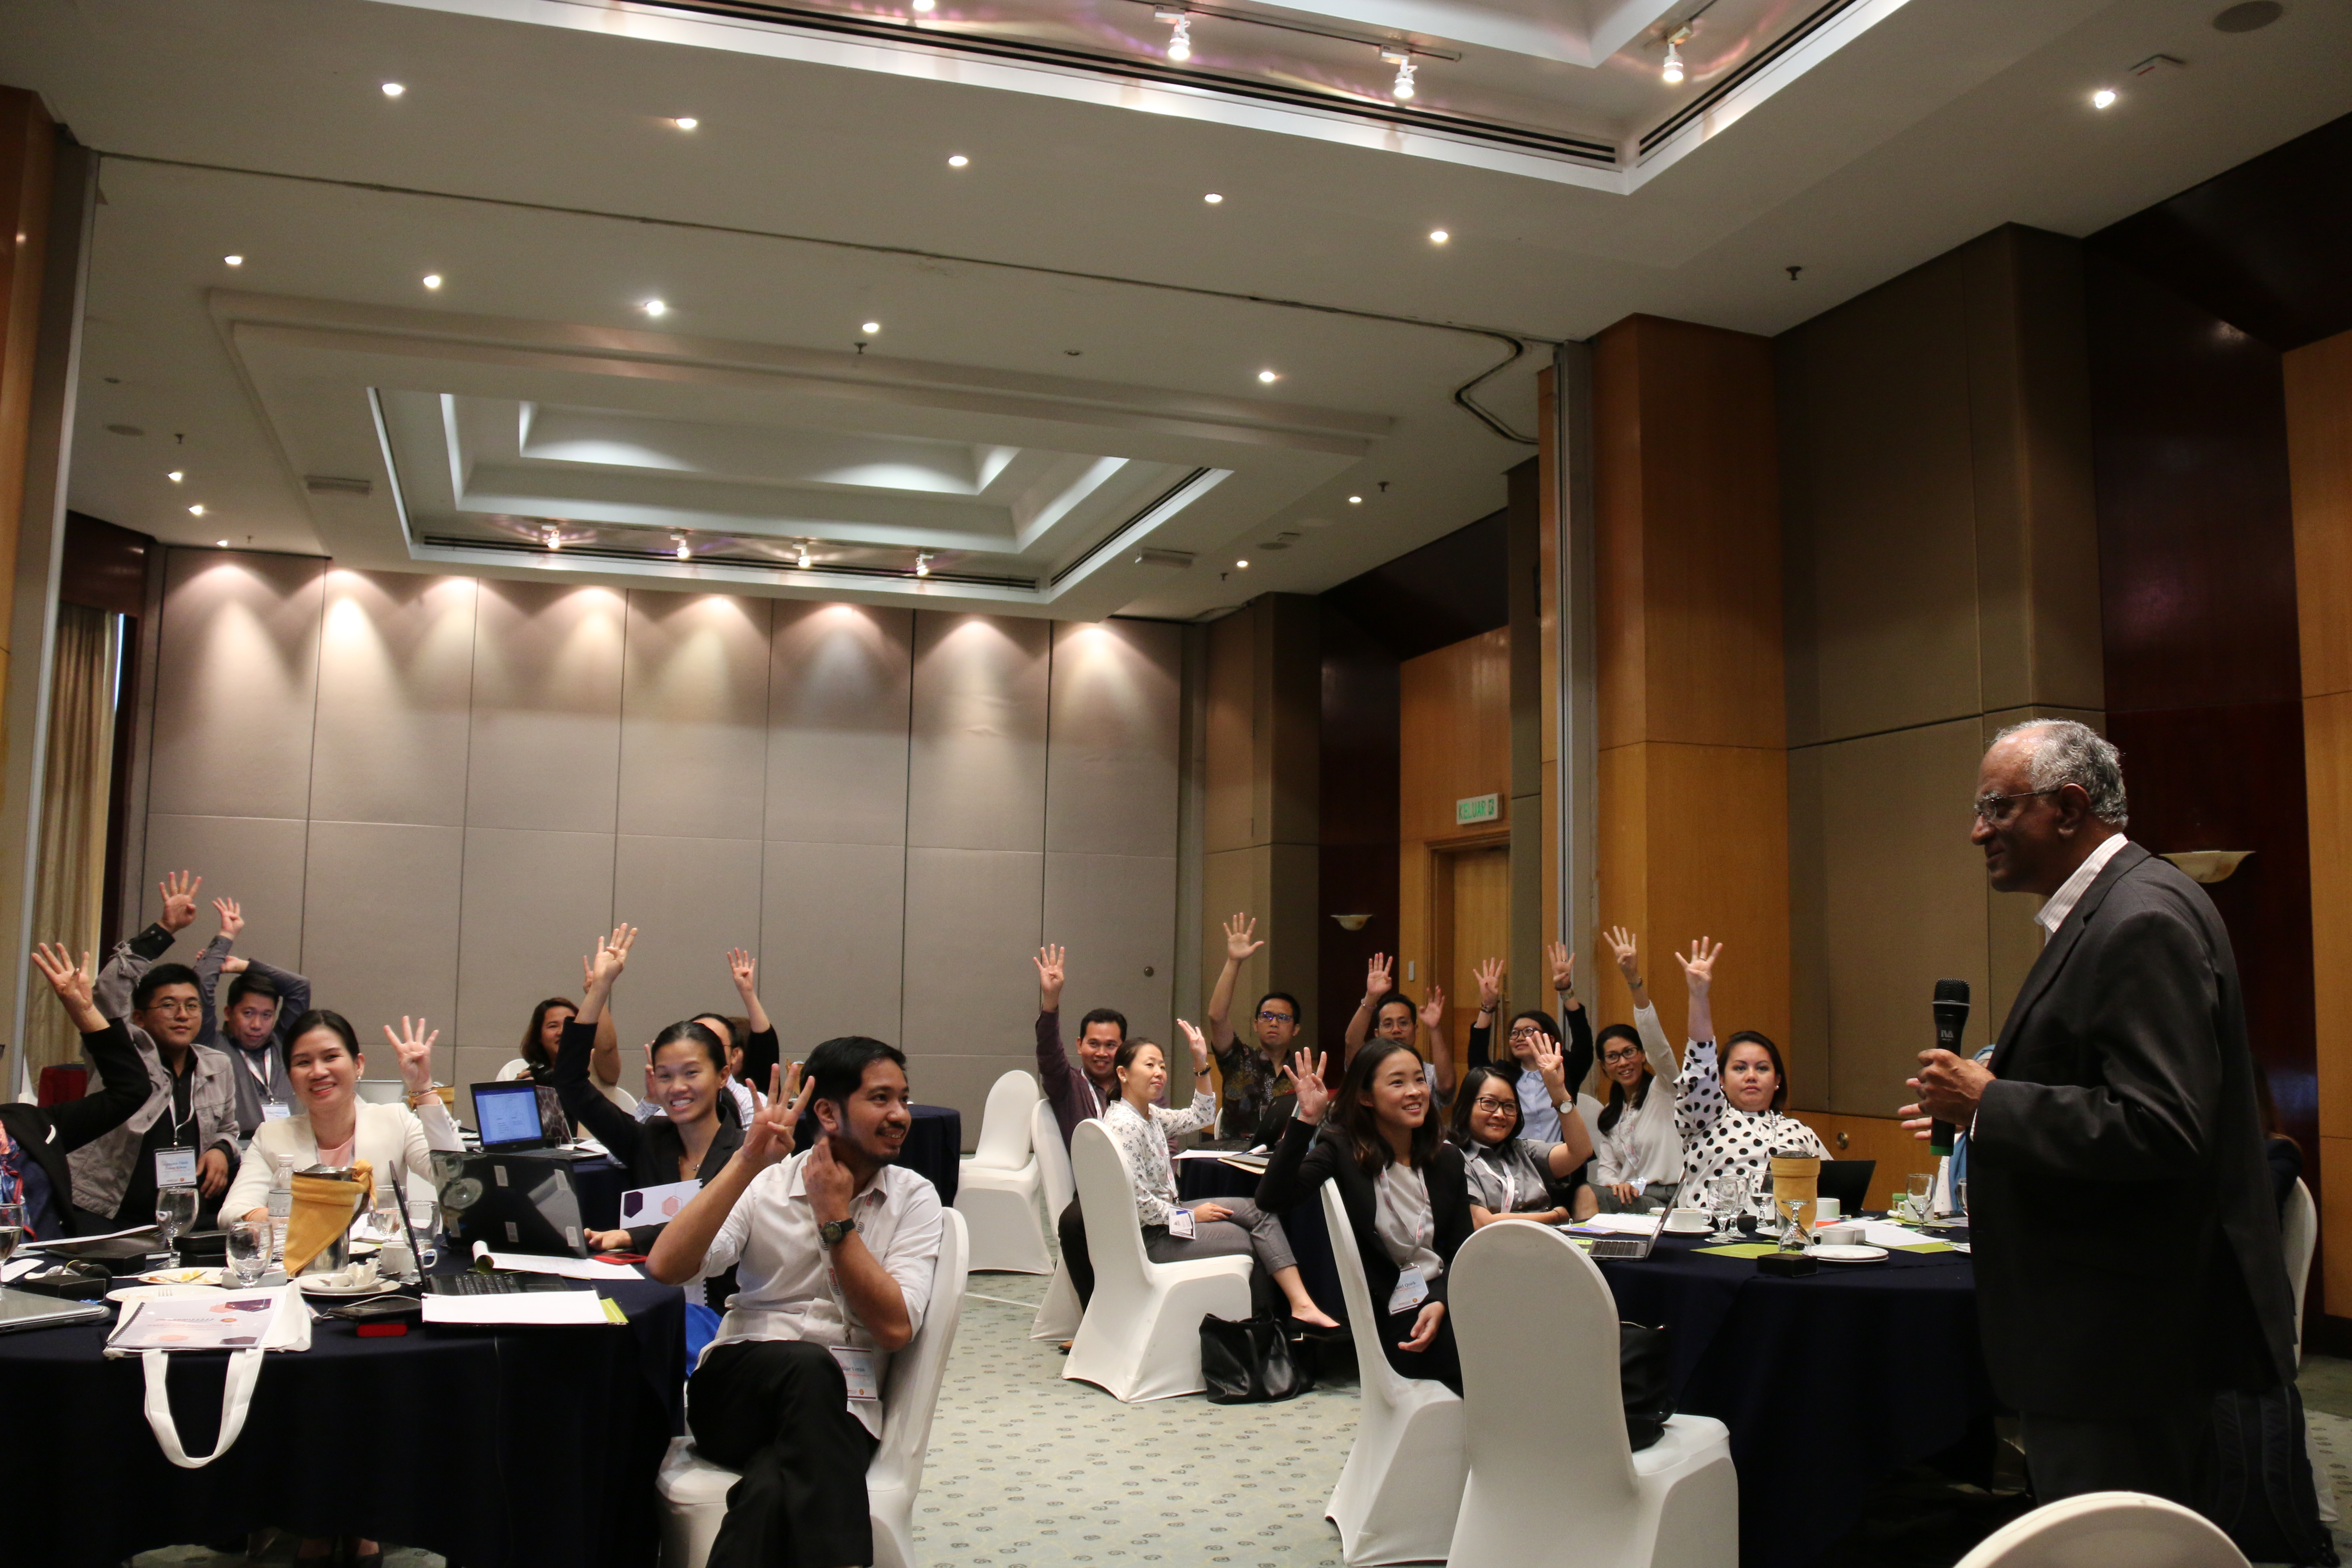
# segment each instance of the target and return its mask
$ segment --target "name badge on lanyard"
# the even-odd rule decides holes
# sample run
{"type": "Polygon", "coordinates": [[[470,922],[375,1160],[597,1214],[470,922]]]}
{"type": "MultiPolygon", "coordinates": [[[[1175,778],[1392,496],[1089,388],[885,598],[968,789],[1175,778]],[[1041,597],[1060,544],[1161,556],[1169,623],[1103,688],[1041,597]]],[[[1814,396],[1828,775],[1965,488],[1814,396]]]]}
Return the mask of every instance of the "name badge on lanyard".
{"type": "Polygon", "coordinates": [[[158,1187],[194,1185],[197,1180],[197,1152],[192,1148],[175,1147],[158,1150],[154,1153],[155,1181],[158,1187]]]}
{"type": "Polygon", "coordinates": [[[1507,1164],[1500,1173],[1506,1189],[1502,1213],[1507,1214],[1516,1213],[1517,1185],[1517,1172],[1507,1164]]]}
{"type": "Polygon", "coordinates": [[[1189,1210],[1179,1208],[1171,1212],[1167,1227],[1171,1236],[1181,1239],[1193,1239],[1196,1234],[1194,1215],[1189,1210]]]}
{"type": "Polygon", "coordinates": [[[1396,1284],[1389,1301],[1387,1310],[1391,1316],[1413,1309],[1428,1299],[1430,1291],[1419,1268],[1407,1268],[1400,1271],[1396,1284]]]}
{"type": "Polygon", "coordinates": [[[290,1106],[280,1100],[273,1099],[265,1101],[261,1107],[265,1121],[275,1121],[288,1119],[291,1115],[290,1106]]]}
{"type": "Polygon", "coordinates": [[[879,1393],[872,1352],[866,1350],[843,1346],[826,1347],[842,1370],[849,1400],[871,1403],[879,1399],[879,1393]]]}

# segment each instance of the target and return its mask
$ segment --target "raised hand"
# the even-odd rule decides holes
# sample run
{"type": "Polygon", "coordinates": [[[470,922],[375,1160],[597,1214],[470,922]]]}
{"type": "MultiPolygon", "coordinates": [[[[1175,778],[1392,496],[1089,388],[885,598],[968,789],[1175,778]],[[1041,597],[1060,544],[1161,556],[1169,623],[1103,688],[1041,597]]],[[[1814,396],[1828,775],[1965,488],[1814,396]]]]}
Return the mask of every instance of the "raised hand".
{"type": "Polygon", "coordinates": [[[202,879],[184,870],[168,874],[159,887],[163,900],[162,911],[158,921],[165,930],[175,933],[193,923],[195,917],[195,895],[201,885],[202,879]]]}
{"type": "Polygon", "coordinates": [[[816,1220],[822,1224],[847,1218],[857,1181],[849,1168],[835,1157],[830,1138],[819,1136],[813,1144],[802,1172],[803,1185],[816,1220]]]}
{"type": "Polygon", "coordinates": [[[610,937],[600,942],[589,971],[589,984],[593,987],[600,984],[608,989],[625,971],[628,955],[637,936],[637,928],[623,924],[615,926],[610,937]]]}
{"type": "Polygon", "coordinates": [[[1474,971],[1479,988],[1480,1010],[1494,1011],[1498,1007],[1506,965],[1501,959],[1490,958],[1480,963],[1474,971]]]}
{"type": "Polygon", "coordinates": [[[229,955],[222,960],[221,972],[226,974],[234,974],[243,973],[249,967],[249,961],[242,956],[229,955]]]}
{"type": "Polygon", "coordinates": [[[1189,1021],[1180,1018],[1175,1021],[1185,1037],[1191,1050],[1196,1076],[1206,1073],[1209,1066],[1210,1049],[1208,1042],[1200,1029],[1189,1021]]]}
{"type": "Polygon", "coordinates": [[[48,982],[79,1031],[94,1034],[106,1026],[92,1000],[95,972],[93,954],[84,953],[79,966],[74,962],[69,949],[43,942],[31,954],[33,963],[48,982]]]}
{"type": "Polygon", "coordinates": [[[404,1016],[401,1033],[395,1034],[389,1024],[383,1026],[383,1031],[397,1057],[404,1085],[410,1095],[421,1094],[432,1086],[432,1047],[437,1040],[438,1030],[425,1034],[426,1020],[420,1016],[413,1021],[404,1016]]]}
{"type": "Polygon", "coordinates": [[[1428,988],[1425,1000],[1418,1011],[1419,1020],[1423,1027],[1433,1031],[1442,1028],[1446,1016],[1444,992],[1440,985],[1433,982],[1428,988]]]}
{"type": "Polygon", "coordinates": [[[756,1166],[764,1169],[793,1152],[796,1123],[814,1094],[814,1080],[803,1082],[803,1066],[795,1062],[787,1071],[780,1065],[772,1067],[767,1106],[755,1111],[747,1129],[740,1154],[756,1166]]]}
{"type": "Polygon", "coordinates": [[[1546,954],[1551,978],[1552,989],[1557,993],[1573,992],[1574,986],[1574,973],[1575,952],[1563,942],[1547,943],[1546,954]]]}
{"type": "Polygon", "coordinates": [[[1293,1063],[1286,1071],[1296,1090],[1298,1118],[1310,1125],[1319,1123],[1333,1097],[1324,1077],[1328,1054],[1313,1054],[1302,1048],[1295,1054],[1293,1063]]]}
{"type": "Polygon", "coordinates": [[[1604,933],[1604,940],[1610,947],[1616,965],[1629,985],[1637,988],[1642,984],[1642,980],[1636,940],[1633,932],[1621,926],[1612,926],[1604,933]]]}
{"type": "Polygon", "coordinates": [[[1564,1077],[1564,1055],[1560,1047],[1547,1035],[1538,1035],[1533,1053],[1533,1063],[1548,1089],[1555,1105],[1567,1098],[1568,1090],[1564,1077]]]}
{"type": "Polygon", "coordinates": [[[1365,1004],[1370,1006],[1393,989],[1393,959],[1388,955],[1375,952],[1368,963],[1365,996],[1365,1004]]]}
{"type": "Polygon", "coordinates": [[[1229,962],[1239,963],[1246,960],[1263,949],[1265,944],[1263,941],[1253,941],[1255,921],[1244,913],[1236,913],[1223,927],[1226,940],[1226,954],[1229,962]]]}
{"type": "Polygon", "coordinates": [[[1686,956],[1676,951],[1675,955],[1684,971],[1690,994],[1695,996],[1706,996],[1711,984],[1713,966],[1724,945],[1719,941],[1711,944],[1706,937],[1702,936],[1694,942],[1691,952],[1686,956]]]}
{"type": "Polygon", "coordinates": [[[240,933],[246,923],[237,901],[231,898],[223,897],[213,900],[213,903],[220,921],[220,934],[224,937],[233,940],[240,933]]]}
{"type": "Polygon", "coordinates": [[[1040,948],[1034,961],[1038,973],[1041,1013],[1057,1013],[1059,998],[1066,982],[1066,950],[1058,944],[1047,944],[1040,948]]]}
{"type": "Polygon", "coordinates": [[[730,950],[727,955],[727,962],[731,977],[739,994],[748,1001],[755,993],[756,963],[745,949],[735,948],[730,950]]]}

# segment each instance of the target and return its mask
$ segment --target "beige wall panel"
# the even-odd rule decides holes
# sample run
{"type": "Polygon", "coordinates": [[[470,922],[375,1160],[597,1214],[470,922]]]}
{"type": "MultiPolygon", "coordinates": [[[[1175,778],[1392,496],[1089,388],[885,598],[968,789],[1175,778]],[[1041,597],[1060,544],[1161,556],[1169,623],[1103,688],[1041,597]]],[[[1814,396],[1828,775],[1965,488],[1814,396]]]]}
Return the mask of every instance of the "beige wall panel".
{"type": "MultiPolygon", "coordinates": [[[[1035,951],[1049,939],[1073,948],[1083,975],[1087,931],[1041,933],[1044,867],[1040,853],[912,847],[908,852],[902,1038],[898,1043],[913,1058],[940,1054],[1018,1055],[1034,1043],[1029,1028],[1036,1011],[1035,951]]],[[[1063,1003],[1074,1018],[1089,1005],[1083,982],[1072,982],[1063,1003]]]]}
{"type": "Polygon", "coordinates": [[[1171,624],[1111,618],[1099,624],[1054,623],[1045,821],[1048,851],[1115,856],[1171,857],[1176,853],[1182,628],[1171,624]]]}
{"type": "MultiPolygon", "coordinates": [[[[2304,704],[2318,1073],[2318,1117],[2321,1132],[2328,1138],[2352,1138],[2352,692],[2307,698],[2304,704]]],[[[2352,1301],[2352,1293],[2330,1298],[2337,1301],[2352,1301]]],[[[2352,1214],[2352,1202],[2336,1205],[2352,1214]]]]}
{"type": "Polygon", "coordinates": [[[198,894],[198,918],[169,955],[176,962],[189,963],[219,928],[210,900],[222,895],[238,900],[247,924],[236,943],[239,952],[287,967],[301,969],[307,825],[302,819],[156,815],[147,818],[146,868],[137,919],[124,922],[133,931],[156,919],[162,910],[157,885],[169,871],[190,870],[205,879],[198,894]]]}
{"type": "Polygon", "coordinates": [[[467,763],[467,820],[469,826],[603,833],[614,832],[621,737],[622,658],[627,620],[623,595],[602,588],[484,580],[480,583],[477,621],[472,730],[467,763]]]}
{"type": "MultiPolygon", "coordinates": [[[[516,1042],[508,1042],[504,1047],[467,1046],[454,1047],[446,1080],[457,1088],[455,1113],[462,1125],[471,1128],[477,1126],[470,1090],[474,1084],[497,1081],[497,1070],[517,1055],[516,1042]]],[[[621,1083],[634,1094],[642,1093],[642,1077],[625,1051],[621,1083]]],[[[520,1025],[515,1030],[520,1038],[520,1025]]]]}
{"type": "MultiPolygon", "coordinates": [[[[1177,862],[1173,858],[1047,853],[1045,864],[1045,930],[1067,933],[1069,978],[1066,1005],[1083,1010],[1111,1005],[1128,1016],[1130,1031],[1154,1039],[1173,1050],[1181,1045],[1171,1020],[1178,1013],[1202,1025],[1198,1001],[1173,997],[1177,862]]],[[[1236,1000],[1237,1014],[1254,996],[1236,1000]]]]}
{"type": "Polygon", "coordinates": [[[802,1054],[820,1040],[855,1032],[898,1044],[901,1034],[901,954],[905,884],[904,849],[897,845],[771,842],[765,846],[760,982],[762,994],[785,1006],[775,1019],[787,1050],[802,1054]]]}
{"type": "Polygon", "coordinates": [[[2344,332],[2285,354],[2284,363],[2295,547],[2304,691],[2308,697],[2352,690],[2352,332],[2344,332]]]}
{"type": "Polygon", "coordinates": [[[1978,710],[1977,574],[1967,331],[1959,267],[1948,259],[1916,269],[1788,333],[1779,342],[1787,557],[1790,743],[1804,744],[1954,718],[1978,710]]]}
{"type": "MultiPolygon", "coordinates": [[[[302,971],[311,979],[316,1004],[348,1016],[377,1068],[384,1067],[383,1025],[422,1015],[451,1043],[455,1026],[459,931],[446,912],[459,909],[464,833],[457,827],[318,821],[310,824],[305,903],[302,971]]],[[[371,1076],[397,1076],[371,1068],[371,1076]]]]}
{"type": "Polygon", "coordinates": [[[459,826],[465,821],[477,584],[474,579],[333,570],[326,574],[324,628],[320,641],[316,747],[312,762],[310,812],[321,820],[459,826]]]}
{"type": "MultiPolygon", "coordinates": [[[[1817,747],[1822,784],[1823,928],[1829,1005],[1831,1073],[1826,1103],[1813,1092],[1802,1103],[1852,1115],[1889,1117],[1905,1100],[1903,1081],[1916,1068],[1917,1052],[1934,1043],[1928,1005],[1937,979],[1968,980],[1973,998],[1989,995],[1981,855],[1967,841],[1966,788],[1980,752],[1978,721],[1971,719],[1817,747]]],[[[1973,1011],[1968,1038],[1973,1044],[1988,1039],[1995,1021],[1973,1011]]]]}
{"type": "Polygon", "coordinates": [[[765,832],[771,840],[898,846],[904,843],[913,615],[905,610],[772,600],[773,625],[768,714],[765,832]]]}
{"type": "Polygon", "coordinates": [[[1018,1056],[928,1055],[908,1060],[910,1093],[917,1103],[954,1107],[961,1115],[961,1150],[967,1153],[975,1150],[990,1089],[1004,1072],[1017,1070],[1037,1077],[1033,1040],[1029,1049],[1018,1056]]]}
{"type": "Polygon", "coordinates": [[[1213,986],[1224,963],[1223,921],[1238,911],[1256,917],[1256,937],[1268,945],[1241,965],[1235,992],[1249,991],[1253,997],[1275,987],[1270,978],[1273,955],[1265,903],[1270,891],[1270,855],[1265,847],[1243,847],[1205,854],[1202,858],[1202,910],[1199,935],[1203,994],[1199,999],[1179,998],[1180,1005],[1205,1006],[1207,988],[1213,986]]]}
{"type": "Polygon", "coordinates": [[[618,836],[611,909],[614,921],[637,926],[641,934],[615,994],[618,1026],[625,1040],[644,1041],[663,1026],[702,1011],[735,1012],[738,999],[726,963],[726,952],[738,945],[755,953],[761,950],[761,844],[756,840],[618,836]]]}
{"type": "Polygon", "coordinates": [[[908,844],[934,848],[1035,852],[1043,848],[1050,623],[1039,620],[924,613],[917,616],[912,702],[908,826],[908,844]]]}
{"type": "Polygon", "coordinates": [[[763,830],[768,709],[768,599],[634,591],[629,595],[623,694],[618,826],[623,835],[686,836],[720,839],[759,839],[763,830]]]}
{"type": "Polygon", "coordinates": [[[299,817],[308,815],[324,562],[316,558],[235,552],[173,549],[166,554],[166,606],[162,621],[147,810],[165,815],[299,817]]]}
{"type": "MultiPolygon", "coordinates": [[[[499,1048],[501,1062],[515,1055],[533,1005],[551,995],[582,995],[581,962],[614,925],[614,842],[612,836],[477,827],[467,830],[461,895],[456,1043],[467,1048],[499,1048]]],[[[631,988],[643,978],[634,963],[622,984],[631,988]]]]}
{"type": "Polygon", "coordinates": [[[1255,714],[1255,617],[1260,606],[1254,605],[1211,624],[1209,640],[1206,710],[1206,762],[1204,813],[1204,849],[1210,854],[1242,848],[1262,840],[1254,819],[1256,770],[1255,714]]]}

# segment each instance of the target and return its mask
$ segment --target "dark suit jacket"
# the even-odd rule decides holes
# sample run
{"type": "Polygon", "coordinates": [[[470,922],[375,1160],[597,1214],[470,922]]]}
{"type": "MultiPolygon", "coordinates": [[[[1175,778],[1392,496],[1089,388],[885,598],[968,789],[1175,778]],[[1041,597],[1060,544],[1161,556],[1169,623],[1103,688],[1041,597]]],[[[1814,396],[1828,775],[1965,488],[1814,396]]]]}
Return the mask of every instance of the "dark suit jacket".
{"type": "MultiPolygon", "coordinates": [[[[1313,1194],[1327,1181],[1338,1183],[1376,1310],[1384,1309],[1395,1288],[1400,1270],[1375,1230],[1377,1203],[1374,1179],[1364,1174],[1341,1133],[1318,1138],[1318,1129],[1292,1117],[1262,1177],[1255,1200],[1266,1213],[1279,1214],[1313,1194]]],[[[1435,1235],[1431,1247],[1447,1266],[1447,1272],[1429,1283],[1432,1300],[1444,1300],[1454,1255],[1473,1229],[1462,1152],[1442,1141],[1423,1174],[1430,1198],[1435,1235]]]]}
{"type": "MultiPolygon", "coordinates": [[[[568,1020],[562,1027],[554,1082],[568,1116],[589,1130],[618,1163],[626,1167],[635,1186],[667,1185],[679,1180],[677,1170],[686,1147],[675,1125],[663,1114],[641,1122],[609,1100],[593,1085],[590,1075],[596,1027],[568,1020]]],[[[722,1085],[718,1095],[718,1127],[697,1171],[697,1178],[707,1184],[714,1180],[744,1141],[732,1096],[722,1085]]],[[[663,1228],[661,1223],[627,1227],[633,1250],[647,1252],[663,1228]]],[[[722,1277],[732,1292],[733,1271],[722,1277]]]]}
{"type": "Polygon", "coordinates": [[[46,1108],[15,1102],[0,1104],[0,1125],[42,1169],[52,1189],[59,1218],[68,1234],[91,1229],[77,1210],[67,1154],[121,1126],[144,1105],[152,1086],[124,1025],[116,1019],[102,1032],[83,1036],[84,1047],[98,1068],[100,1088],[82,1099],[46,1108]]]}
{"type": "Polygon", "coordinates": [[[2128,842],[2112,858],[2042,952],[2004,1024],[1971,1138],[1968,1179],[1982,1339],[1997,1394],[2019,1411],[2105,1420],[2159,1412],[2220,1387],[2266,1388],[2294,1376],[2293,1311],[2264,1158],[2237,970],[2226,929],[2206,893],[2176,868],[2128,842]]]}

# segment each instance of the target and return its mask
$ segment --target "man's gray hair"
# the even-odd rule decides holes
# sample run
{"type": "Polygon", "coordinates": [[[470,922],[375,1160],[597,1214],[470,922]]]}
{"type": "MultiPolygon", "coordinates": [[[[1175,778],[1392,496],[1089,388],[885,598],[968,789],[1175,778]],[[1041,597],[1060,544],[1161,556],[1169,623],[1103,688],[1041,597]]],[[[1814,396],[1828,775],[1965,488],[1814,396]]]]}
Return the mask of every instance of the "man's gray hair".
{"type": "Polygon", "coordinates": [[[2088,797],[2091,815],[2118,830],[2127,824],[2127,801],[2117,747],[2088,726],[2072,720],[2037,719],[2007,726],[1995,736],[1994,745],[2022,734],[2031,736],[2027,777],[2034,791],[2052,791],[2070,784],[2081,787],[2088,797]]]}

